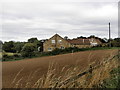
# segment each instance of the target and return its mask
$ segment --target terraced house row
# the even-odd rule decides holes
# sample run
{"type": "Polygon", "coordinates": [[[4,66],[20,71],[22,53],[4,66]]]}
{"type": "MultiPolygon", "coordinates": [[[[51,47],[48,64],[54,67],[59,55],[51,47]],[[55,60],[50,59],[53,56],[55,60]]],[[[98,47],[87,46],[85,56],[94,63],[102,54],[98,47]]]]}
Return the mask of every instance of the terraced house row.
{"type": "Polygon", "coordinates": [[[69,39],[65,39],[60,36],[61,35],[56,34],[49,39],[44,42],[43,46],[43,50],[44,52],[51,51],[57,48],[62,49],[69,48],[67,47],[72,47],[85,48],[95,46],[103,44],[102,43],[99,38],[93,38],[95,37],[87,38],[81,38],[69,39]]]}

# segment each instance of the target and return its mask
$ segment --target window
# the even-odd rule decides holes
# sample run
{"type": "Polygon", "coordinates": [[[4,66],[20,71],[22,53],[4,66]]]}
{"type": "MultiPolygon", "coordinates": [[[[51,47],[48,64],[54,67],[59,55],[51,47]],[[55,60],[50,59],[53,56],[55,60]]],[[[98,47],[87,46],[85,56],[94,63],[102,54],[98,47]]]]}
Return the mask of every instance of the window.
{"type": "Polygon", "coordinates": [[[58,43],[61,43],[62,41],[63,40],[58,40],[58,43]]]}
{"type": "Polygon", "coordinates": [[[92,46],[97,46],[99,44],[95,43],[91,43],[92,46]]]}
{"type": "Polygon", "coordinates": [[[51,40],[51,43],[55,43],[55,40],[51,40]]]}
{"type": "Polygon", "coordinates": [[[52,48],[48,48],[48,51],[52,51],[52,48]]]}

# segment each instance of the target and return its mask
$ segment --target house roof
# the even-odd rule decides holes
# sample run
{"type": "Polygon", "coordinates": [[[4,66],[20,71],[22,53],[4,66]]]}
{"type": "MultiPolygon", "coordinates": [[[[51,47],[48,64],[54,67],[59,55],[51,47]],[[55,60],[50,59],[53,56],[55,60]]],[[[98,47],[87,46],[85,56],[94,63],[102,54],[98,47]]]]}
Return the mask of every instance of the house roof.
{"type": "Polygon", "coordinates": [[[73,40],[68,39],[67,41],[71,44],[82,45],[90,45],[90,40],[88,39],[71,39],[73,40]]]}
{"type": "MultiPolygon", "coordinates": [[[[91,37],[87,38],[80,38],[68,39],[67,40],[61,37],[60,35],[56,34],[55,35],[50,38],[50,39],[46,40],[47,42],[49,40],[55,36],[59,36],[60,37],[66,41],[71,44],[78,45],[90,45],[91,39],[90,41],[91,37]]],[[[100,44],[101,44],[101,43],[100,39],[96,37],[97,38],[94,38],[97,43],[100,44]]]]}

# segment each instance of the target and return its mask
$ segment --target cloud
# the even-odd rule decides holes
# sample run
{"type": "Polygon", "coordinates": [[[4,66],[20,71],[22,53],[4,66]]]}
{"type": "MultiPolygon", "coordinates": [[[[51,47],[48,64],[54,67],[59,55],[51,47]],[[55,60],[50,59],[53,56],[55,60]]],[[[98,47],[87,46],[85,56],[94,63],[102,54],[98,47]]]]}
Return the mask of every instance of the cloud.
{"type": "Polygon", "coordinates": [[[33,0],[35,1],[31,0],[2,0],[2,2],[39,2],[48,3],[46,2],[52,3],[50,2],[55,3],[55,2],[60,3],[62,3],[65,2],[63,3],[68,2],[118,2],[120,0],[98,0],[100,1],[96,0],[33,0]]]}
{"type": "Polygon", "coordinates": [[[82,2],[72,1],[72,0],[69,2],[66,0],[63,2],[61,1],[60,3],[56,2],[45,2],[41,3],[41,2],[38,3],[34,1],[35,2],[21,2],[19,3],[13,0],[13,2],[4,2],[3,5],[2,10],[3,8],[1,15],[2,13],[3,22],[1,23],[3,27],[2,33],[2,37],[3,41],[15,40],[16,41],[25,41],[29,38],[33,37],[37,37],[38,39],[42,39],[49,38],[56,33],[57,33],[64,37],[66,35],[70,37],[70,38],[74,38],[81,35],[86,36],[93,35],[93,34],[100,37],[108,37],[108,23],[111,22],[111,29],[115,31],[112,31],[112,37],[116,37],[117,35],[118,26],[117,25],[118,17],[118,13],[117,4],[115,1],[111,0],[110,1],[109,3],[101,2],[82,2]]]}

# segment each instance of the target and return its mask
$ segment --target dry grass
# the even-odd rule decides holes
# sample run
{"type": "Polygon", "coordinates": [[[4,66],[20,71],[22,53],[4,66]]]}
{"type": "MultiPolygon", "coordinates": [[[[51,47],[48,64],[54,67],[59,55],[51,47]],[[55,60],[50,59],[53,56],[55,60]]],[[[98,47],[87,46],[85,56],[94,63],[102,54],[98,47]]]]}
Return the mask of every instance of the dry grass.
{"type": "MultiPolygon", "coordinates": [[[[23,77],[22,77],[18,79],[17,78],[19,74],[20,76],[20,74],[23,69],[20,71],[18,73],[15,77],[11,85],[14,88],[92,88],[96,86],[100,86],[98,85],[101,84],[103,80],[109,77],[109,72],[114,68],[118,66],[118,60],[117,62],[116,58],[112,58],[113,56],[113,54],[111,54],[111,55],[103,60],[103,62],[99,62],[99,63],[96,69],[92,70],[92,73],[90,73],[90,72],[80,77],[76,78],[73,77],[76,77],[81,73],[89,69],[89,67],[85,68],[87,69],[83,68],[84,69],[79,68],[79,64],[78,66],[76,62],[76,65],[71,67],[67,66],[65,66],[58,72],[59,67],[57,67],[57,63],[53,62],[50,63],[49,66],[48,70],[46,75],[44,75],[37,80],[34,84],[31,83],[34,78],[34,74],[38,72],[37,69],[34,73],[30,73],[30,76],[29,74],[28,78],[24,84],[22,82],[23,77]],[[66,84],[67,79],[68,81],[66,84]]],[[[90,61],[90,60],[88,60],[89,62],[87,62],[90,66],[95,67],[96,67],[95,62],[90,63],[90,61]]],[[[91,53],[87,59],[90,59],[89,57],[91,57],[91,53]]]]}

